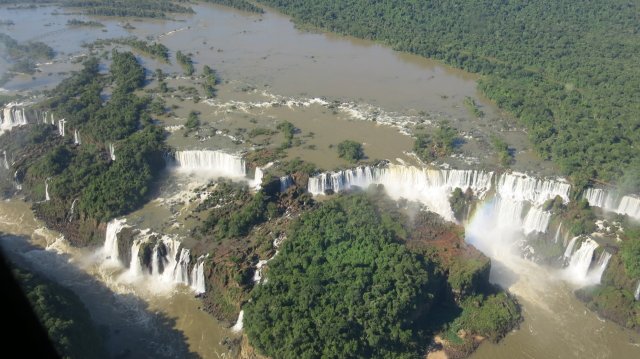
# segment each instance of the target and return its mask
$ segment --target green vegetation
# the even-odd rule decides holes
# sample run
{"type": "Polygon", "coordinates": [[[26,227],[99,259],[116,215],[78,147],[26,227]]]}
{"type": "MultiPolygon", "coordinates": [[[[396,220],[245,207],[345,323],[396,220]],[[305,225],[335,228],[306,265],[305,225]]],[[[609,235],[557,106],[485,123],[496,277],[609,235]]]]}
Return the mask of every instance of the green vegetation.
{"type": "Polygon", "coordinates": [[[204,65],[203,70],[203,77],[204,79],[203,88],[207,97],[211,98],[216,96],[216,91],[215,87],[218,83],[218,79],[214,70],[209,67],[208,65],[204,65]]]}
{"type": "Polygon", "coordinates": [[[23,149],[22,161],[17,165],[25,191],[32,199],[43,198],[43,182],[48,179],[52,200],[34,205],[36,214],[54,228],[62,223],[68,223],[71,202],[78,201],[74,215],[75,219],[105,221],[131,211],[145,202],[154,178],[164,166],[163,156],[166,151],[162,129],[152,124],[148,115],[149,99],[139,97],[133,93],[145,83],[144,70],[130,52],[121,53],[114,50],[112,54],[112,64],[108,75],[100,75],[97,59],[91,59],[84,63],[84,69],[62,82],[51,94],[51,98],[41,105],[55,113],[56,118],[67,118],[67,129],[76,129],[82,133],[83,142],[82,146],[74,146],[69,135],[65,138],[53,136],[51,128],[45,125],[30,126],[28,136],[38,140],[26,145],[23,149]],[[103,101],[100,95],[104,88],[112,84],[112,95],[108,101],[103,101]],[[115,147],[116,161],[111,160],[108,149],[111,144],[115,147]]]}
{"type": "Polygon", "coordinates": [[[183,1],[159,0],[138,0],[134,1],[120,0],[61,0],[60,2],[63,6],[77,8],[81,8],[86,14],[93,15],[107,16],[130,17],[155,18],[167,18],[167,13],[193,13],[193,9],[175,3],[183,1]]]}
{"type": "Polygon", "coordinates": [[[280,149],[286,149],[291,147],[293,139],[296,129],[293,124],[287,121],[282,121],[284,122],[280,122],[277,126],[277,129],[282,132],[283,136],[284,136],[284,140],[280,147],[280,149]]]}
{"type": "Polygon", "coordinates": [[[263,191],[259,191],[253,196],[245,186],[234,184],[230,182],[221,182],[215,189],[212,194],[196,210],[196,213],[213,207],[204,221],[197,231],[202,234],[210,235],[219,240],[229,238],[246,236],[253,227],[277,215],[277,208],[275,208],[274,199],[263,191]],[[215,204],[231,204],[228,206],[220,206],[215,209],[215,204]]]}
{"type": "Polygon", "coordinates": [[[107,46],[113,44],[125,45],[137,50],[153,58],[161,60],[168,63],[169,61],[169,49],[163,44],[154,42],[152,43],[145,41],[136,39],[135,37],[128,37],[130,38],[108,39],[99,39],[87,46],[90,48],[94,48],[100,46],[107,46]]]}
{"type": "Polygon", "coordinates": [[[364,158],[365,155],[362,146],[362,144],[355,141],[349,140],[345,140],[338,144],[337,148],[338,152],[338,156],[350,162],[355,163],[364,158]]]}
{"type": "MultiPolygon", "coordinates": [[[[482,335],[497,340],[509,331],[520,318],[517,303],[503,293],[493,293],[488,280],[490,262],[480,254],[478,260],[452,260],[439,256],[431,243],[439,235],[451,239],[450,227],[441,223],[437,216],[422,211],[419,215],[426,218],[421,228],[411,228],[417,221],[410,221],[398,211],[397,205],[379,193],[338,197],[323,203],[319,208],[304,214],[292,226],[278,256],[269,262],[268,281],[253,289],[250,301],[245,304],[245,329],[251,343],[263,354],[279,358],[322,357],[369,358],[420,357],[432,333],[449,328],[464,329],[471,335],[482,335]],[[445,228],[443,233],[436,233],[438,226],[445,228]]],[[[463,250],[455,234],[452,239],[456,244],[440,253],[450,253],[463,250]]]]}
{"type": "Polygon", "coordinates": [[[472,213],[470,207],[474,205],[473,191],[469,188],[464,192],[459,188],[455,188],[455,189],[449,199],[449,202],[455,218],[459,221],[465,220],[467,213],[472,213]]]}
{"type": "Polygon", "coordinates": [[[25,44],[20,44],[15,40],[6,34],[0,33],[0,43],[5,49],[4,53],[5,58],[11,61],[17,61],[22,59],[43,60],[48,60],[54,58],[54,50],[43,42],[29,42],[25,44]]]}
{"type": "Polygon", "coordinates": [[[512,152],[507,143],[503,139],[495,135],[491,137],[491,142],[498,156],[498,159],[501,165],[507,167],[512,164],[514,160],[512,152]]]}
{"type": "Polygon", "coordinates": [[[257,6],[246,0],[206,0],[204,1],[223,5],[250,12],[258,13],[260,14],[265,13],[263,9],[257,6]]]}
{"type": "Polygon", "coordinates": [[[637,238],[629,239],[622,244],[620,254],[627,274],[631,277],[640,279],[640,236],[637,238]]]}
{"type": "Polygon", "coordinates": [[[383,224],[382,217],[364,197],[355,196],[329,202],[314,212],[303,216],[292,230],[279,255],[269,263],[269,281],[253,290],[252,301],[245,306],[245,328],[252,344],[262,352],[272,357],[285,358],[316,357],[400,357],[418,353],[413,331],[414,319],[420,310],[429,306],[434,297],[427,292],[431,280],[427,264],[421,261],[397,241],[394,228],[383,224]]]}
{"type": "Polygon", "coordinates": [[[77,19],[71,19],[67,21],[67,25],[69,26],[82,27],[104,27],[104,24],[101,23],[96,21],[85,21],[77,19]]]}
{"type": "Polygon", "coordinates": [[[0,53],[5,60],[12,64],[8,71],[0,76],[0,86],[12,79],[14,75],[18,73],[29,74],[34,74],[36,70],[36,65],[35,61],[51,60],[54,56],[54,50],[43,42],[29,42],[25,44],[21,44],[6,34],[0,33],[0,53]]]}
{"type": "Polygon", "coordinates": [[[634,293],[637,287],[640,277],[635,277],[629,272],[625,262],[621,255],[614,254],[610,260],[607,268],[603,274],[600,285],[583,288],[577,291],[577,297],[586,302],[588,307],[596,312],[600,315],[630,329],[640,330],[640,301],[636,301],[634,297],[634,293]]]}
{"type": "Polygon", "coordinates": [[[56,349],[62,358],[85,358],[89,357],[102,358],[107,358],[107,352],[102,339],[91,320],[91,316],[84,305],[74,293],[52,281],[22,269],[14,268],[13,273],[20,284],[34,311],[47,332],[56,349]]]}
{"type": "MultiPolygon", "coordinates": [[[[564,173],[574,178],[594,178],[604,181],[624,183],[626,179],[640,178],[640,133],[637,115],[640,111],[640,67],[637,58],[640,48],[638,40],[637,4],[624,0],[598,0],[577,4],[572,0],[508,1],[483,0],[462,2],[452,0],[430,1],[308,0],[263,0],[259,2],[275,7],[292,16],[296,21],[340,33],[380,41],[396,49],[438,59],[465,70],[486,75],[480,81],[480,89],[501,108],[514,114],[527,129],[531,140],[540,154],[555,161],[564,173]]],[[[640,192],[640,181],[635,180],[629,190],[640,192]]]]}
{"type": "Polygon", "coordinates": [[[433,135],[422,133],[417,134],[413,149],[414,151],[422,161],[431,162],[437,159],[450,155],[454,150],[456,145],[459,140],[457,136],[457,131],[446,123],[442,123],[438,128],[433,135]]]}
{"type": "Polygon", "coordinates": [[[200,123],[198,117],[198,113],[194,111],[191,111],[188,116],[187,120],[185,124],[185,127],[190,130],[195,130],[193,129],[199,128],[198,127],[200,123]]]}
{"type": "Polygon", "coordinates": [[[480,109],[475,100],[470,97],[465,97],[464,102],[465,107],[469,110],[469,112],[473,114],[475,117],[480,118],[484,117],[484,112],[480,110],[480,109]]]}
{"type": "Polygon", "coordinates": [[[184,74],[187,76],[192,76],[195,71],[191,57],[188,55],[183,54],[181,51],[177,51],[176,56],[177,61],[181,66],[183,69],[184,74]]]}

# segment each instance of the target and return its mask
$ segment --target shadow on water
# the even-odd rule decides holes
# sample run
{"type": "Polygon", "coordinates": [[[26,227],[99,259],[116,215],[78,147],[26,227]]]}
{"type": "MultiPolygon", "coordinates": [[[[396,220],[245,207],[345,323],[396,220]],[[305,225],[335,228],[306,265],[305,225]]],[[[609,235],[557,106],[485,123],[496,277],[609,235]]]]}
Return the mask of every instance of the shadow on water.
{"type": "Polygon", "coordinates": [[[97,279],[73,264],[70,256],[37,247],[28,242],[28,237],[0,234],[0,247],[6,259],[46,277],[73,291],[87,307],[96,326],[100,328],[111,356],[115,358],[200,358],[197,354],[190,351],[184,333],[176,328],[176,320],[161,313],[149,310],[148,304],[132,293],[116,293],[97,279]]]}

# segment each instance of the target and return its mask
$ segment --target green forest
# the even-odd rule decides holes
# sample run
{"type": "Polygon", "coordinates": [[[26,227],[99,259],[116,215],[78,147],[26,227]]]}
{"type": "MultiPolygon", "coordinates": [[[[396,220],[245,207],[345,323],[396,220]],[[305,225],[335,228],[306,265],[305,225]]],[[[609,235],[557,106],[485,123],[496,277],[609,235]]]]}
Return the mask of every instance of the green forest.
{"type": "Polygon", "coordinates": [[[44,327],[61,358],[108,358],[107,352],[102,338],[93,323],[89,312],[77,296],[70,290],[61,286],[56,283],[41,276],[23,269],[14,267],[13,274],[20,284],[35,313],[44,327]]]}
{"type": "MultiPolygon", "coordinates": [[[[457,337],[459,329],[496,340],[517,325],[520,315],[517,304],[504,293],[494,292],[488,282],[490,263],[484,256],[468,254],[464,261],[437,255],[432,244],[433,236],[419,237],[420,229],[409,222],[386,197],[374,193],[342,196],[323,203],[318,209],[305,213],[289,230],[288,238],[278,254],[269,264],[266,283],[255,287],[250,300],[245,306],[245,328],[251,342],[260,352],[275,358],[414,358],[424,354],[425,346],[433,332],[445,331],[454,349],[458,344],[466,354],[474,344],[457,337]]],[[[422,225],[431,233],[438,233],[438,228],[443,226],[436,215],[424,213],[422,225]]]]}
{"type": "Polygon", "coordinates": [[[353,0],[263,0],[259,2],[278,8],[290,15],[298,22],[343,34],[380,41],[396,49],[438,59],[456,67],[484,75],[480,81],[479,88],[501,107],[515,115],[528,130],[530,138],[541,155],[552,160],[581,188],[593,179],[616,184],[624,191],[640,191],[640,104],[640,69],[638,57],[640,53],[638,3],[621,0],[576,1],[572,0],[512,1],[481,0],[477,1],[353,0]]]}
{"type": "MultiPolygon", "coordinates": [[[[133,54],[114,50],[111,54],[110,72],[104,75],[100,73],[98,59],[92,58],[86,61],[82,70],[65,80],[50,93],[50,98],[37,106],[53,113],[57,119],[66,118],[66,134],[64,138],[54,134],[53,126],[45,124],[36,124],[17,132],[16,136],[4,139],[6,148],[13,148],[19,153],[16,165],[18,180],[25,184],[24,189],[29,198],[33,200],[36,213],[52,227],[68,223],[70,219],[103,222],[136,209],[147,200],[152,184],[160,170],[164,168],[164,156],[167,150],[162,129],[152,124],[149,112],[150,98],[135,94],[145,84],[145,71],[133,54]],[[82,137],[82,145],[73,144],[73,131],[78,131],[82,137]],[[49,184],[50,201],[43,202],[45,181],[49,184]],[[101,95],[108,88],[112,95],[105,100],[101,95]],[[111,158],[110,147],[114,148],[115,160],[111,158]],[[74,213],[69,209],[77,202],[74,213]]],[[[78,237],[85,241],[90,241],[92,236],[86,234],[78,237]]]]}

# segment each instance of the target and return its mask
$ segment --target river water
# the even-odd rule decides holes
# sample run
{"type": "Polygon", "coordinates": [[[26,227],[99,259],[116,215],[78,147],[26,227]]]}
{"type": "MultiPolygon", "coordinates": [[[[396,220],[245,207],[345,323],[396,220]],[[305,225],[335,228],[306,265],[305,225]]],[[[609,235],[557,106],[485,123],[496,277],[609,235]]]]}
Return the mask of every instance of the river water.
{"type": "MultiPolygon", "coordinates": [[[[286,16],[271,12],[259,16],[212,5],[193,5],[196,14],[178,17],[177,21],[163,20],[126,21],[121,19],[91,18],[106,24],[105,28],[68,28],[65,23],[72,18],[88,19],[79,15],[64,15],[65,10],[49,6],[23,10],[10,10],[0,6],[0,20],[14,20],[15,26],[2,26],[0,30],[21,41],[34,40],[47,42],[59,53],[52,64],[43,64],[35,78],[18,77],[3,87],[11,92],[50,88],[66,76],[65,72],[79,67],[71,60],[87,52],[80,44],[98,39],[133,35],[162,42],[172,50],[192,53],[197,69],[206,64],[217,70],[225,83],[220,86],[219,97],[209,103],[189,104],[173,99],[167,103],[179,105],[174,118],[162,118],[165,126],[177,125],[192,108],[201,111],[203,122],[232,132],[261,126],[273,128],[278,121],[289,120],[305,134],[315,133],[305,139],[305,144],[288,152],[289,157],[300,156],[326,169],[344,165],[329,146],[347,138],[365,142],[365,151],[370,158],[412,160],[406,153],[411,150],[411,138],[400,133],[397,128],[360,120],[352,110],[391,114],[394,118],[422,119],[426,127],[444,119],[471,136],[463,151],[479,156],[482,164],[483,139],[498,131],[517,151],[516,168],[553,173],[553,166],[540,160],[534,155],[523,131],[517,129],[513,121],[480,95],[476,88],[477,77],[416,56],[395,52],[379,44],[335,35],[297,31],[286,16]],[[352,105],[339,110],[315,103],[308,106],[252,107],[245,111],[237,104],[260,103],[275,98],[305,101],[316,98],[352,105]],[[487,115],[482,119],[475,119],[462,104],[467,96],[475,99],[487,115]],[[125,30],[122,25],[129,21],[136,29],[125,30]],[[234,100],[237,105],[220,110],[234,100]]],[[[231,334],[198,308],[198,301],[187,291],[176,290],[162,294],[118,282],[118,273],[104,270],[90,261],[91,253],[68,248],[59,242],[47,251],[33,247],[23,239],[42,232],[24,204],[12,201],[0,204],[3,232],[16,235],[7,239],[7,246],[38,270],[45,263],[52,263],[51,277],[71,287],[87,305],[95,320],[108,329],[109,347],[116,355],[127,350],[136,357],[154,353],[158,355],[185,356],[194,353],[204,357],[217,357],[229,352],[219,341],[231,334]],[[57,251],[67,254],[61,260],[57,251]]],[[[510,334],[499,344],[482,344],[473,358],[640,358],[639,336],[599,318],[574,298],[571,287],[536,265],[510,258],[489,248],[480,248],[495,260],[491,279],[515,293],[522,304],[525,320],[520,329],[510,334]]],[[[223,148],[238,151],[250,149],[252,144],[240,144],[217,135],[201,142],[175,134],[168,142],[179,148],[223,148]]],[[[160,68],[169,73],[180,73],[178,66],[141,58],[148,69],[160,68]]],[[[145,211],[166,212],[154,204],[131,216],[145,217],[145,211]]],[[[36,245],[51,245],[53,236],[46,242],[36,235],[36,245]]],[[[175,87],[190,80],[178,80],[172,82],[175,87]]],[[[0,70],[6,71],[7,62],[0,62],[0,70]]]]}

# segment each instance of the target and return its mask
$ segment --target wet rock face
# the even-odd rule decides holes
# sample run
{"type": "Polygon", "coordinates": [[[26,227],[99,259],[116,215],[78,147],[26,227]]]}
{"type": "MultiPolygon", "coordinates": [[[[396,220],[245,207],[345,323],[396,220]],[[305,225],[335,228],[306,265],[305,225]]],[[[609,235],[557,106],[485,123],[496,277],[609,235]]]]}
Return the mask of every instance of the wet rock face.
{"type": "Polygon", "coordinates": [[[133,228],[125,227],[118,234],[118,247],[119,259],[122,264],[126,267],[128,267],[131,261],[131,249],[133,242],[139,231],[133,228]]]}

